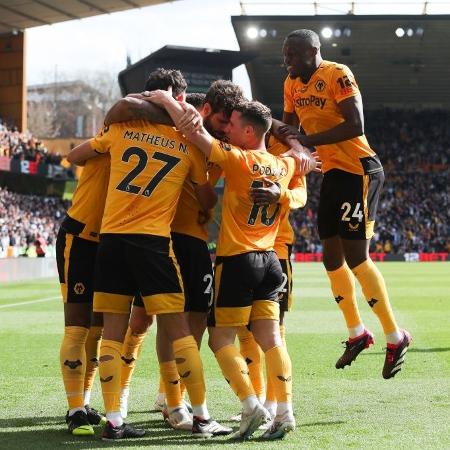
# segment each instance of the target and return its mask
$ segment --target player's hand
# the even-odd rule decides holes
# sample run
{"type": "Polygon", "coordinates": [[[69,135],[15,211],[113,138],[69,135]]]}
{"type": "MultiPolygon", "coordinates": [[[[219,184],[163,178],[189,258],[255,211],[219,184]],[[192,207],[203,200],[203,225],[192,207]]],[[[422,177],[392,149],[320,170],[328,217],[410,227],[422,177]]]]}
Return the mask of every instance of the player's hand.
{"type": "Polygon", "coordinates": [[[170,101],[173,101],[172,91],[172,87],[170,85],[167,90],[142,91],[141,95],[143,100],[149,101],[157,105],[162,107],[170,101]]]}
{"type": "Polygon", "coordinates": [[[297,139],[298,139],[298,136],[302,136],[299,130],[295,127],[290,125],[285,124],[281,126],[280,126],[278,130],[280,137],[288,139],[288,138],[297,139]]]}
{"type": "Polygon", "coordinates": [[[280,186],[269,179],[262,180],[264,184],[263,187],[255,188],[250,188],[250,197],[256,205],[268,205],[273,203],[277,203],[280,197],[281,193],[280,186]]]}
{"type": "Polygon", "coordinates": [[[314,170],[314,172],[322,173],[322,162],[317,151],[315,151],[310,154],[312,155],[316,162],[316,166],[314,170]]]}
{"type": "Polygon", "coordinates": [[[135,98],[141,100],[146,100],[149,98],[143,95],[145,94],[141,93],[129,93],[131,94],[127,94],[126,98],[135,98]]]}
{"type": "Polygon", "coordinates": [[[285,157],[292,157],[296,162],[296,175],[303,176],[316,169],[317,163],[315,157],[308,151],[300,150],[292,148],[280,156],[285,157]]]}
{"type": "Polygon", "coordinates": [[[201,115],[197,109],[193,106],[185,102],[181,102],[184,112],[183,116],[177,121],[177,127],[182,133],[186,135],[193,133],[201,128],[203,124],[203,120],[201,115]]]}
{"type": "Polygon", "coordinates": [[[280,135],[281,138],[288,139],[293,139],[297,141],[302,145],[304,146],[308,146],[309,145],[308,141],[308,137],[300,132],[297,128],[289,125],[282,125],[284,126],[280,126],[278,131],[280,135]]]}

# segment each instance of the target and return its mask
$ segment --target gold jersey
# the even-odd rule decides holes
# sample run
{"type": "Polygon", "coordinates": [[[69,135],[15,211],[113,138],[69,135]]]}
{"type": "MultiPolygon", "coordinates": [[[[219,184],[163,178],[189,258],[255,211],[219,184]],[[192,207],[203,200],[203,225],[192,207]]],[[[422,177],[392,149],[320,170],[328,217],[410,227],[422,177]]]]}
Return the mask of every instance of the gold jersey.
{"type": "Polygon", "coordinates": [[[295,171],[295,161],[291,158],[278,158],[265,151],[242,150],[229,144],[215,140],[212,145],[211,154],[209,160],[221,166],[225,174],[225,184],[222,213],[222,217],[217,246],[217,256],[230,256],[255,251],[265,251],[273,249],[280,222],[280,204],[265,206],[258,206],[253,203],[249,194],[250,188],[262,186],[262,180],[266,178],[279,183],[283,188],[287,187],[295,171]]]}
{"type": "MultiPolygon", "coordinates": [[[[305,176],[294,176],[289,183],[288,188],[283,191],[280,200],[281,207],[280,214],[280,223],[278,232],[275,241],[274,249],[279,259],[289,259],[288,245],[293,245],[295,240],[295,234],[289,220],[289,214],[291,209],[296,209],[302,207],[306,204],[307,197],[306,182],[305,176]]],[[[279,156],[289,150],[289,147],[284,144],[271,135],[267,147],[268,152],[275,156],[279,156]]]]}
{"type": "Polygon", "coordinates": [[[87,161],[82,171],[75,191],[73,195],[72,205],[67,212],[67,216],[64,220],[62,224],[63,229],[70,233],[85,239],[98,242],[100,230],[105,204],[109,179],[110,169],[110,159],[109,155],[100,155],[87,161]]]}
{"type": "MultiPolygon", "coordinates": [[[[344,119],[338,108],[338,103],[345,99],[356,96],[360,96],[360,91],[351,70],[345,65],[323,60],[307,84],[303,83],[300,78],[292,79],[288,76],[284,84],[284,112],[296,114],[303,129],[307,135],[323,132],[342,123],[344,119]]],[[[340,142],[315,147],[322,161],[322,171],[326,172],[332,169],[338,169],[356,174],[365,174],[374,173],[382,170],[382,166],[376,154],[369,145],[364,135],[340,142]]]]}
{"type": "Polygon", "coordinates": [[[207,182],[205,157],[200,150],[186,140],[180,133],[170,126],[155,124],[147,121],[137,120],[135,121],[113,124],[103,129],[91,142],[91,146],[99,153],[109,153],[111,157],[111,169],[104,213],[100,233],[137,234],[145,234],[169,237],[171,224],[184,182],[188,176],[192,183],[203,184],[207,182]]]}
{"type": "MultiPolygon", "coordinates": [[[[206,241],[208,240],[208,230],[207,228],[208,222],[203,223],[201,215],[201,207],[196,197],[193,184],[188,179],[184,184],[177,207],[176,213],[171,225],[171,231],[176,233],[185,234],[206,241]]],[[[219,166],[212,166],[208,171],[208,180],[211,185],[215,186],[221,174],[222,170],[219,166]]]]}

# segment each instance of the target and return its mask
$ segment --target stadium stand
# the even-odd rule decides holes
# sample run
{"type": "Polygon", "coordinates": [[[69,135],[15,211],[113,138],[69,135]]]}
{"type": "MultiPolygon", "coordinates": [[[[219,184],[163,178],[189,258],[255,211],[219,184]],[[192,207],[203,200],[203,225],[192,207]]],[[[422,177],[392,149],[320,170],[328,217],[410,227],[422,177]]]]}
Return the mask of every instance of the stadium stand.
{"type": "MultiPolygon", "coordinates": [[[[450,252],[450,209],[448,179],[448,172],[450,160],[450,133],[447,126],[450,118],[450,112],[439,110],[429,110],[415,111],[386,109],[366,112],[366,125],[369,142],[380,157],[386,171],[386,182],[382,193],[371,251],[375,252],[396,254],[414,252],[450,252]]],[[[292,222],[296,232],[297,239],[294,250],[298,252],[321,253],[322,249],[316,228],[318,197],[320,186],[320,175],[312,174],[308,177],[308,202],[305,210],[299,210],[294,213],[292,222]]]]}
{"type": "Polygon", "coordinates": [[[0,257],[34,257],[39,255],[55,257],[54,246],[60,221],[64,216],[66,208],[70,205],[67,202],[55,197],[43,197],[31,195],[21,195],[0,187],[0,257]]]}
{"type": "MultiPolygon", "coordinates": [[[[414,252],[450,252],[450,207],[448,181],[448,174],[450,159],[450,131],[447,126],[450,121],[450,113],[442,110],[400,110],[386,109],[366,112],[366,125],[369,142],[379,155],[386,170],[386,182],[381,198],[377,224],[371,250],[378,253],[399,254],[414,252]]],[[[39,234],[44,240],[48,256],[54,256],[53,247],[59,222],[69,204],[57,198],[20,195],[0,188],[1,238],[0,257],[25,256],[36,256],[35,243],[39,234]],[[37,211],[32,218],[31,211],[37,211]]],[[[309,253],[322,253],[322,248],[317,231],[317,208],[321,177],[315,173],[308,176],[308,202],[305,208],[292,213],[292,223],[297,236],[294,252],[309,253]]],[[[47,152],[33,136],[0,123],[0,157],[35,162],[39,164],[59,164],[62,157],[47,152]]]]}
{"type": "Polygon", "coordinates": [[[73,178],[73,172],[61,166],[62,160],[62,156],[58,153],[49,152],[45,146],[35,137],[28,131],[20,132],[16,126],[9,126],[0,119],[0,170],[31,174],[38,174],[49,177],[73,178]]]}

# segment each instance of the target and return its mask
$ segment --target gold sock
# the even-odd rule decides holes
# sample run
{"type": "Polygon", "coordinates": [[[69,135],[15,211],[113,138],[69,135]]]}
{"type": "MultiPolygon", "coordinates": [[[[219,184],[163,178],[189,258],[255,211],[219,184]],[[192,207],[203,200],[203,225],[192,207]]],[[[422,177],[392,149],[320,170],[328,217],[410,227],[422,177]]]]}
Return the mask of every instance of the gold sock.
{"type": "Polygon", "coordinates": [[[165,386],[162,378],[160,375],[159,382],[159,388],[158,393],[161,394],[165,394],[165,386]]]}
{"type": "Polygon", "coordinates": [[[179,375],[186,386],[192,405],[200,405],[204,404],[206,396],[206,392],[202,362],[197,344],[193,336],[191,335],[173,341],[173,353],[174,353],[179,375]]]}
{"type": "Polygon", "coordinates": [[[84,391],[91,391],[94,381],[98,366],[98,359],[99,357],[101,340],[103,328],[102,326],[91,326],[87,338],[85,346],[86,356],[86,369],[84,381],[84,391]]]}
{"type": "Polygon", "coordinates": [[[265,391],[262,363],[262,359],[263,353],[260,347],[255,340],[253,334],[245,327],[240,327],[237,334],[240,342],[240,352],[244,358],[248,366],[251,383],[258,398],[264,397],[265,391]]]}
{"type": "Polygon", "coordinates": [[[182,400],[184,400],[186,395],[187,390],[186,385],[181,379],[180,381],[180,393],[182,400]]]}
{"type": "Polygon", "coordinates": [[[290,357],[285,347],[277,346],[265,352],[265,356],[268,378],[271,380],[277,403],[290,403],[292,400],[292,369],[290,357]]]}
{"type": "Polygon", "coordinates": [[[120,411],[120,404],[119,400],[120,396],[121,372],[121,367],[122,363],[121,356],[122,343],[115,341],[102,339],[99,362],[99,372],[105,409],[105,413],[116,412],[120,411]]]}
{"type": "Polygon", "coordinates": [[[241,354],[233,344],[222,347],[216,352],[215,356],[225,378],[234,392],[239,398],[242,401],[251,395],[256,395],[249,376],[249,370],[246,362],[241,354]]]}
{"type": "Polygon", "coordinates": [[[121,389],[128,388],[136,365],[136,362],[140,354],[143,341],[147,333],[137,334],[133,333],[130,327],[128,327],[124,340],[122,347],[121,354],[122,365],[121,368],[121,389]]]}
{"type": "Polygon", "coordinates": [[[398,327],[392,311],[386,287],[383,276],[370,258],[353,269],[354,274],[361,286],[364,296],[381,323],[385,334],[389,334],[398,330],[398,327]]]}
{"type": "Polygon", "coordinates": [[[175,360],[159,363],[160,371],[160,379],[162,383],[163,387],[163,392],[165,392],[166,398],[166,402],[168,407],[175,407],[181,405],[182,399],[180,389],[180,378],[175,360]]]}
{"type": "Polygon", "coordinates": [[[281,325],[279,326],[281,339],[284,347],[287,348],[286,341],[286,329],[284,325],[281,325]]]}
{"type": "Polygon", "coordinates": [[[327,274],[330,280],[332,292],[336,302],[343,313],[348,329],[353,328],[362,323],[357,304],[354,278],[352,272],[345,262],[341,267],[333,271],[327,271],[327,274]]]}
{"type": "Polygon", "coordinates": [[[88,328],[76,326],[67,326],[64,331],[64,335],[60,350],[60,365],[68,403],[69,409],[84,407],[84,382],[86,367],[86,357],[85,346],[89,330],[88,328]]]}

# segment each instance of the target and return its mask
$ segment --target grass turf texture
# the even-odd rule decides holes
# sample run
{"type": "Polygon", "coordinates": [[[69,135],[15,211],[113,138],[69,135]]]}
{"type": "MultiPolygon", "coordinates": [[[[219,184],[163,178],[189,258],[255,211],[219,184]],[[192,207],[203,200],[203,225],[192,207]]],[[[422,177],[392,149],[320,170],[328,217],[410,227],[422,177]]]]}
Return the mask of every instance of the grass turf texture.
{"type": "MultiPolygon", "coordinates": [[[[123,448],[138,449],[151,447],[178,448],[287,448],[304,449],[368,448],[385,449],[390,448],[439,449],[450,448],[450,331],[448,317],[450,306],[450,263],[384,263],[379,266],[386,279],[398,322],[412,333],[414,339],[403,370],[392,380],[382,380],[381,373],[384,357],[384,340],[380,326],[364,300],[359,302],[364,323],[376,334],[376,345],[361,354],[351,368],[337,371],[333,366],[342,349],[339,343],[347,337],[344,322],[329,290],[327,278],[321,264],[294,264],[294,309],[287,317],[287,341],[294,368],[294,403],[298,428],[282,442],[263,442],[257,438],[245,443],[234,443],[223,437],[200,442],[192,440],[188,433],[169,429],[162,422],[160,413],[150,413],[158,386],[158,372],[154,344],[154,329],[147,339],[132,382],[128,421],[148,430],[144,439],[106,443],[99,439],[101,429],[96,427],[96,437],[76,437],[68,435],[64,419],[66,405],[59,369],[59,348],[63,327],[62,304],[57,300],[3,307],[9,304],[58,297],[59,289],[56,279],[2,285],[0,291],[0,352],[1,368],[0,403],[3,407],[0,422],[0,449],[72,449],[123,448]]],[[[202,351],[208,389],[209,408],[214,417],[226,424],[229,417],[240,410],[239,404],[220,372],[205,340],[202,351]]],[[[97,379],[91,405],[101,410],[101,397],[97,379]]]]}

